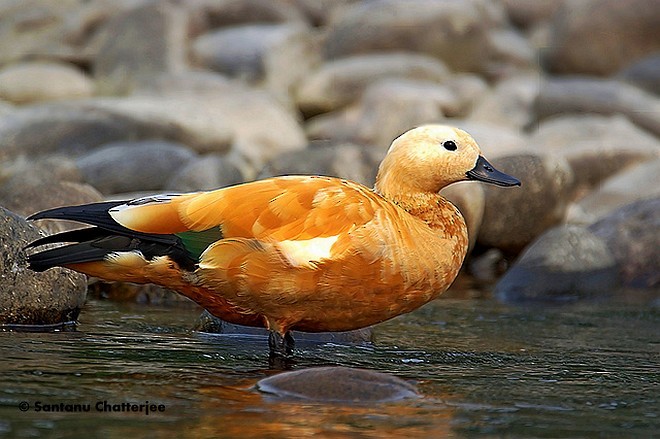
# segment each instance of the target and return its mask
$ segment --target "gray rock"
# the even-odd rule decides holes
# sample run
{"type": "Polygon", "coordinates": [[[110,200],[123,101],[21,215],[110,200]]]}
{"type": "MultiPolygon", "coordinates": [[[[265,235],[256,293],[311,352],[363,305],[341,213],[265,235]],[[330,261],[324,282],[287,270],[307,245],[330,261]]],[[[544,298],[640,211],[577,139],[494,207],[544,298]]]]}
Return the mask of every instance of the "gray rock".
{"type": "Polygon", "coordinates": [[[323,65],[315,72],[303,80],[296,92],[296,103],[304,113],[310,115],[331,111],[342,107],[359,99],[368,85],[380,79],[389,78],[404,78],[430,81],[439,83],[447,79],[449,75],[448,70],[442,62],[426,56],[406,53],[392,53],[355,56],[329,62],[323,65]]]}
{"type": "Polygon", "coordinates": [[[166,190],[178,192],[184,192],[204,190],[210,190],[243,182],[245,179],[239,168],[234,164],[227,157],[215,154],[192,159],[177,172],[174,173],[165,186],[166,190]]]}
{"type": "Polygon", "coordinates": [[[558,116],[542,121],[530,135],[529,144],[531,150],[546,153],[559,154],[567,160],[573,171],[576,186],[579,191],[589,190],[629,166],[660,158],[660,141],[635,125],[622,115],[606,116],[585,114],[558,116]]]}
{"type": "Polygon", "coordinates": [[[93,186],[106,195],[124,192],[139,191],[162,191],[172,175],[194,158],[195,154],[183,145],[162,141],[155,141],[125,142],[107,144],[78,158],[76,163],[85,181],[93,186]]]}
{"type": "Polygon", "coordinates": [[[321,367],[285,372],[260,380],[256,386],[259,391],[282,399],[305,400],[330,402],[361,403],[390,402],[403,399],[420,397],[414,386],[403,380],[387,374],[366,370],[337,366],[332,367],[321,367]]]}
{"type": "Polygon", "coordinates": [[[369,187],[373,186],[378,166],[368,153],[365,148],[352,144],[338,144],[326,143],[318,145],[313,144],[304,150],[280,155],[266,165],[258,175],[258,179],[281,175],[323,175],[340,177],[363,184],[369,187]]]}
{"type": "Polygon", "coordinates": [[[500,70],[502,64],[516,58],[517,50],[499,45],[497,39],[490,36],[491,30],[504,30],[506,22],[505,12],[499,3],[476,0],[418,0],[402,2],[395,0],[384,0],[368,2],[358,2],[348,7],[328,24],[330,30],[326,43],[326,55],[332,59],[351,55],[378,52],[406,50],[430,55],[447,63],[453,70],[486,73],[500,70]]]}
{"type": "Polygon", "coordinates": [[[585,228],[571,225],[553,228],[536,239],[497,283],[494,293],[498,299],[509,302],[528,301],[567,301],[588,298],[602,298],[614,292],[618,285],[618,271],[615,259],[603,240],[585,228]]]}
{"type": "Polygon", "coordinates": [[[124,282],[115,282],[109,283],[98,279],[94,279],[89,282],[88,295],[99,299],[120,302],[134,303],[156,305],[169,305],[199,307],[196,303],[184,296],[174,291],[161,286],[150,284],[136,284],[124,282]]]}
{"type": "Polygon", "coordinates": [[[660,49],[660,10],[656,0],[583,0],[562,2],[560,10],[554,15],[551,41],[544,55],[544,62],[552,73],[575,73],[607,76],[616,72],[626,65],[660,49]]]}
{"type": "Polygon", "coordinates": [[[184,69],[186,52],[185,43],[187,28],[187,19],[183,9],[167,2],[148,2],[143,6],[139,6],[117,15],[105,24],[98,38],[99,49],[92,67],[100,94],[126,94],[139,87],[141,83],[150,81],[153,76],[162,72],[176,72],[184,69]]]}
{"type": "MultiPolygon", "coordinates": [[[[373,331],[371,327],[367,327],[358,330],[338,332],[307,333],[303,332],[293,331],[293,336],[298,346],[308,342],[317,343],[338,343],[361,344],[372,342],[373,336],[373,331]]],[[[205,310],[199,317],[193,328],[196,331],[215,334],[232,334],[255,335],[268,336],[268,331],[264,328],[258,328],[232,324],[224,321],[212,315],[205,310]]]]}
{"type": "Polygon", "coordinates": [[[656,95],[660,95],[660,67],[660,54],[653,54],[630,65],[623,69],[618,75],[619,78],[624,81],[632,84],[656,95]]]}
{"type": "Polygon", "coordinates": [[[656,198],[638,201],[620,208],[608,216],[590,226],[589,230],[604,240],[612,252],[619,265],[622,279],[625,285],[634,288],[651,289],[660,294],[660,198],[656,198]]]}
{"type": "Polygon", "coordinates": [[[491,162],[497,169],[516,177],[523,183],[520,188],[502,188],[489,185],[484,185],[486,199],[483,219],[477,242],[486,247],[495,247],[509,253],[517,253],[549,228],[560,223],[563,219],[572,194],[573,176],[570,167],[566,161],[558,157],[526,154],[495,158],[491,162]]]}
{"type": "Polygon", "coordinates": [[[97,146],[115,141],[159,138],[183,143],[199,151],[224,151],[229,148],[233,132],[223,121],[224,111],[198,97],[141,97],[121,99],[115,98],[85,100],[39,105],[15,111],[0,119],[0,135],[4,140],[0,145],[0,157],[54,153],[77,155],[89,151],[97,146]]]}
{"type": "Polygon", "coordinates": [[[192,45],[192,54],[197,63],[206,68],[214,70],[232,77],[236,77],[257,84],[263,84],[267,89],[287,97],[295,85],[306,76],[313,66],[320,63],[316,41],[310,30],[302,24],[254,24],[224,28],[198,37],[192,45]]]}
{"type": "Polygon", "coordinates": [[[621,114],[627,117],[638,126],[660,137],[660,120],[657,116],[660,112],[660,99],[633,86],[616,80],[605,80],[586,78],[555,78],[543,82],[535,105],[536,114],[540,120],[555,115],[571,113],[594,113],[606,115],[621,114]]]}
{"type": "Polygon", "coordinates": [[[197,9],[199,13],[203,14],[207,23],[208,28],[218,28],[237,25],[263,23],[305,22],[305,15],[296,7],[295,2],[291,2],[286,0],[273,0],[269,1],[257,0],[225,0],[221,1],[213,0],[200,0],[192,3],[189,7],[197,9]]]}
{"type": "Polygon", "coordinates": [[[532,28],[542,22],[550,20],[561,6],[562,2],[555,0],[504,0],[503,3],[507,14],[511,21],[517,26],[526,29],[532,28]]]}
{"type": "Polygon", "coordinates": [[[494,88],[484,95],[480,101],[475,105],[473,110],[470,114],[469,119],[482,122],[486,122],[515,129],[521,131],[529,126],[533,119],[533,106],[539,91],[539,77],[535,74],[518,74],[500,81],[494,88]]]}
{"type": "Polygon", "coordinates": [[[453,119],[447,122],[470,133],[474,139],[478,142],[484,156],[489,160],[502,156],[512,155],[526,152],[528,143],[526,136],[516,129],[509,126],[482,121],[478,121],[471,119],[453,119]]]}
{"type": "MultiPolygon", "coordinates": [[[[0,204],[20,215],[27,216],[46,209],[68,205],[83,204],[102,201],[102,196],[98,191],[89,185],[72,182],[45,180],[38,181],[27,178],[13,178],[0,187],[0,204]]],[[[40,229],[53,233],[75,228],[80,228],[80,224],[60,221],[43,220],[39,222],[40,229]]]]}
{"type": "Polygon", "coordinates": [[[16,104],[23,104],[48,101],[90,97],[93,93],[93,81],[79,70],[68,64],[51,62],[27,62],[11,65],[0,71],[0,98],[16,104]]]}
{"type": "Polygon", "coordinates": [[[386,148],[394,138],[412,127],[443,120],[446,113],[455,115],[464,112],[466,107],[471,105],[469,91],[460,88],[470,86],[456,81],[445,84],[438,84],[433,82],[407,79],[381,79],[368,86],[358,102],[342,110],[316,116],[308,121],[307,130],[309,138],[340,141],[347,141],[386,148]]]}
{"type": "Polygon", "coordinates": [[[90,64],[94,52],[86,50],[93,39],[98,25],[111,16],[150,0],[125,0],[117,1],[97,0],[93,1],[83,0],[51,1],[37,0],[6,1],[0,4],[0,66],[28,59],[41,59],[71,61],[81,64],[90,64]]]}
{"type": "Polygon", "coordinates": [[[43,273],[36,273],[27,268],[23,248],[30,242],[42,236],[37,228],[28,223],[22,218],[5,209],[0,206],[0,278],[0,328],[13,325],[31,325],[37,330],[39,325],[57,326],[75,321],[85,301],[86,291],[86,276],[64,269],[56,268],[43,273]]]}
{"type": "Polygon", "coordinates": [[[660,175],[660,159],[633,166],[615,175],[599,184],[596,189],[584,196],[569,207],[566,219],[569,223],[590,224],[610,214],[623,206],[639,200],[654,198],[660,196],[660,185],[653,183],[658,181],[658,175],[660,175]]]}

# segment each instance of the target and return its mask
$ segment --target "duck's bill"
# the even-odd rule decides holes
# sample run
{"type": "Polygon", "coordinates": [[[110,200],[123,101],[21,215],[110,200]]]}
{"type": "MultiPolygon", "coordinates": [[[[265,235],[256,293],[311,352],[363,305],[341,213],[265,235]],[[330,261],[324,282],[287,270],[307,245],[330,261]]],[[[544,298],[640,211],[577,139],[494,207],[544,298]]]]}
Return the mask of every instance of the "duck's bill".
{"type": "Polygon", "coordinates": [[[521,182],[517,179],[494,168],[483,156],[479,156],[479,157],[474,168],[466,173],[468,179],[481,181],[505,187],[514,186],[520,186],[521,182]]]}

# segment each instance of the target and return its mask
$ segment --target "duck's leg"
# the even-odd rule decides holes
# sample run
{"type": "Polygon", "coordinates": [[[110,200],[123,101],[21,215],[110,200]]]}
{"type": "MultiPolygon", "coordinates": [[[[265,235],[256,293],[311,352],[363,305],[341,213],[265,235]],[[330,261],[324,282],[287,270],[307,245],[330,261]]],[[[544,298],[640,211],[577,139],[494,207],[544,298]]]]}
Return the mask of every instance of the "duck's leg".
{"type": "Polygon", "coordinates": [[[283,336],[279,331],[269,330],[269,341],[270,355],[273,356],[289,357],[293,355],[295,344],[291,331],[286,331],[283,336]]]}

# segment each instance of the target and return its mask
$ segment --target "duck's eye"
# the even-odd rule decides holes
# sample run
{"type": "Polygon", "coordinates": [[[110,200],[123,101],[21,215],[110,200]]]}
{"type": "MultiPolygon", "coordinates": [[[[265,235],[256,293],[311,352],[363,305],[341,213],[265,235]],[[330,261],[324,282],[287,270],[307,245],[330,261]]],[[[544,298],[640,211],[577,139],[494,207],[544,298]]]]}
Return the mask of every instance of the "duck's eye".
{"type": "Polygon", "coordinates": [[[457,148],[457,146],[455,142],[451,140],[450,140],[443,142],[443,144],[442,144],[445,149],[449,151],[455,151],[457,148]]]}

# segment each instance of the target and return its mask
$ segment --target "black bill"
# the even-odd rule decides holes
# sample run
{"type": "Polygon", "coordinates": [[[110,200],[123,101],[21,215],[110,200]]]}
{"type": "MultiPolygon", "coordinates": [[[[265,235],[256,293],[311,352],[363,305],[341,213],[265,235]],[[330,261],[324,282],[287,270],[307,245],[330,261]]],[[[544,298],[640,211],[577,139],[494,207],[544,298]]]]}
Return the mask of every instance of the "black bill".
{"type": "Polygon", "coordinates": [[[466,173],[466,174],[469,179],[481,181],[505,187],[514,186],[520,186],[521,182],[517,179],[494,168],[483,156],[479,156],[479,157],[474,168],[466,173]]]}

